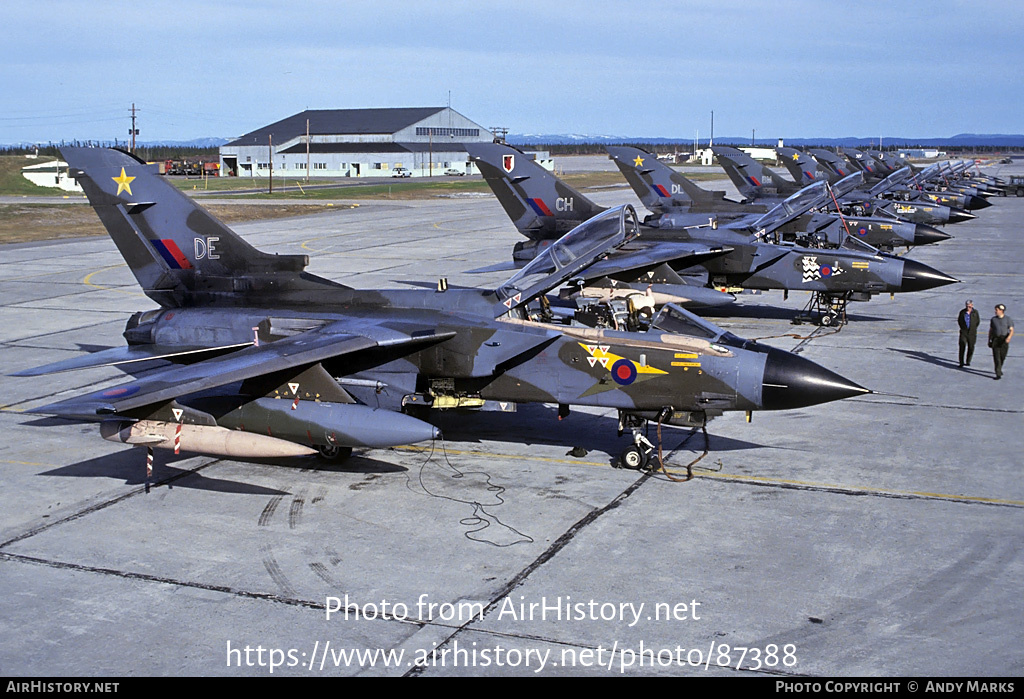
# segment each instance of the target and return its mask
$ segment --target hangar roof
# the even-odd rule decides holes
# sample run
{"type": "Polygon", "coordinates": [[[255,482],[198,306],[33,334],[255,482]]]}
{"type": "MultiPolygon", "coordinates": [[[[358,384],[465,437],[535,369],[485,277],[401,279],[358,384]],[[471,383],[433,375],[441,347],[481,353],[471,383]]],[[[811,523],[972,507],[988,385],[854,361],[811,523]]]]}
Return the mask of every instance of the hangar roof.
{"type": "Polygon", "coordinates": [[[309,131],[311,135],[348,134],[391,134],[444,110],[444,107],[422,107],[418,108],[388,108],[321,110],[307,110],[248,133],[225,145],[231,146],[266,145],[270,135],[279,143],[306,134],[306,120],[309,119],[309,131]]]}

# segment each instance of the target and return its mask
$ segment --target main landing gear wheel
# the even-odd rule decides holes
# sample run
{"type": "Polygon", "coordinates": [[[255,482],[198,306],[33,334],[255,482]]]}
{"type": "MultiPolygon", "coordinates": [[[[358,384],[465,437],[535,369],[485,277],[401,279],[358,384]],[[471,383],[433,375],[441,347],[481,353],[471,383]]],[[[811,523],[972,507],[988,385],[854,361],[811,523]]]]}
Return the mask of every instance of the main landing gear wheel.
{"type": "Polygon", "coordinates": [[[831,314],[827,314],[820,316],[819,323],[821,326],[828,327],[832,325],[835,319],[831,314]]]}
{"type": "Polygon", "coordinates": [[[344,461],[350,457],[352,452],[352,448],[335,445],[324,445],[318,447],[318,457],[324,460],[336,462],[340,462],[344,461]]]}

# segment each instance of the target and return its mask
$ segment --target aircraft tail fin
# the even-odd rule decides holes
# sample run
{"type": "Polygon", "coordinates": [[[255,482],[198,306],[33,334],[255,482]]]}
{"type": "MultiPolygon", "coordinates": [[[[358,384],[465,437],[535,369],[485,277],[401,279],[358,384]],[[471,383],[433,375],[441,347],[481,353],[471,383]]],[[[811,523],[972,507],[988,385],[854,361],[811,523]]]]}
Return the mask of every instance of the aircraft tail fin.
{"type": "Polygon", "coordinates": [[[786,196],[797,191],[800,187],[780,177],[763,164],[755,160],[747,153],[731,147],[713,146],[712,149],[724,170],[742,196],[748,199],[757,199],[765,197],[786,196]]]}
{"type": "Polygon", "coordinates": [[[562,181],[535,161],[532,157],[513,147],[498,143],[465,143],[465,147],[516,227],[522,234],[534,240],[555,238],[605,210],[562,181]]]}
{"type": "Polygon", "coordinates": [[[653,212],[658,213],[724,199],[724,192],[711,192],[700,187],[680,173],[658,160],[656,155],[640,148],[629,146],[606,146],[609,155],[645,206],[653,212]]]}
{"type": "Polygon", "coordinates": [[[282,278],[296,278],[308,263],[307,255],[276,255],[259,251],[159,175],[157,166],[147,164],[130,153],[117,149],[68,147],[60,149],[72,175],[82,187],[91,204],[147,296],[168,308],[195,302],[204,295],[253,291],[272,278],[278,289],[285,285],[282,278]]]}
{"type": "Polygon", "coordinates": [[[801,186],[807,186],[819,180],[828,180],[828,175],[812,157],[793,148],[783,147],[776,149],[778,156],[796,182],[801,186]]]}

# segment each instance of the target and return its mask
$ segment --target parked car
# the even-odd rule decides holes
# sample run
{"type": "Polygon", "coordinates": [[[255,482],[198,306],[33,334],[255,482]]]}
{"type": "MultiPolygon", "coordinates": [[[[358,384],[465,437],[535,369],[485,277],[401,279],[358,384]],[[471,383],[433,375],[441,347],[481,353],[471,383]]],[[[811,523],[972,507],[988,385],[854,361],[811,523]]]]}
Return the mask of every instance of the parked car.
{"type": "Polygon", "coordinates": [[[402,167],[396,167],[393,171],[392,177],[403,178],[407,178],[411,177],[411,172],[409,169],[402,167]]]}
{"type": "Polygon", "coordinates": [[[444,175],[449,176],[464,176],[466,172],[453,168],[449,168],[445,170],[444,175]]]}

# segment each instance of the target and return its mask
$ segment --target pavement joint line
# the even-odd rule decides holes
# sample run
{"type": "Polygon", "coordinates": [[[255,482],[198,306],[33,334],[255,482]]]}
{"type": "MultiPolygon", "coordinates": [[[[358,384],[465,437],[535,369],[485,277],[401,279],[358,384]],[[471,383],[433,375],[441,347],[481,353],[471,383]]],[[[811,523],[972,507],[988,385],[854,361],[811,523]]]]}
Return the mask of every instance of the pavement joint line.
{"type": "MultiPolygon", "coordinates": [[[[107,320],[103,321],[75,327],[69,327],[49,332],[8,340],[3,344],[8,344],[16,342],[22,342],[39,338],[50,337],[64,333],[82,331],[98,327],[115,322],[115,320],[107,320]]],[[[115,313],[113,310],[108,313],[115,313]]]]}
{"type": "MultiPolygon", "coordinates": [[[[646,482],[651,478],[651,472],[644,472],[631,484],[606,504],[587,513],[564,532],[546,549],[538,557],[509,579],[484,608],[480,616],[484,616],[502,600],[523,584],[530,575],[554,557],[563,549],[584,529],[606,513],[618,507],[646,482]]],[[[445,647],[460,633],[466,630],[478,631],[469,627],[477,620],[474,616],[454,630],[452,634],[436,645],[435,650],[445,647]]],[[[418,676],[427,668],[414,666],[402,676],[418,676]]]]}
{"type": "Polygon", "coordinates": [[[1003,408],[991,408],[975,406],[960,406],[915,402],[908,402],[877,400],[873,400],[866,396],[859,396],[852,398],[860,402],[883,405],[913,406],[931,408],[940,408],[952,410],[961,410],[985,412],[1012,414],[1019,414],[1024,413],[1024,410],[1019,410],[1003,408]]]}
{"type": "MultiPolygon", "coordinates": [[[[1008,500],[978,496],[932,493],[924,491],[903,491],[864,486],[832,484],[755,476],[740,474],[710,473],[694,473],[694,478],[735,482],[745,482],[752,485],[793,489],[802,489],[853,495],[868,495],[878,497],[933,500],[1024,508],[1024,501],[1008,500]]],[[[454,450],[448,449],[447,454],[516,460],[528,460],[579,465],[608,467],[608,463],[499,453],[474,450],[454,450]]],[[[393,448],[397,451],[427,451],[425,447],[404,446],[393,448]]],[[[685,475],[685,471],[675,468],[667,467],[668,472],[674,475],[685,475]]]]}
{"type": "MultiPolygon", "coordinates": [[[[271,602],[319,611],[326,610],[326,604],[303,599],[247,590],[220,585],[214,585],[191,581],[186,581],[149,574],[80,564],[0,551],[0,560],[33,565],[39,565],[57,569],[105,575],[129,580],[196,589],[261,601],[271,602]]],[[[551,645],[572,648],[598,650],[595,646],[531,634],[519,634],[484,628],[473,628],[473,632],[487,636],[546,643],[551,645]]],[[[381,614],[376,620],[417,626],[454,629],[456,633],[462,629],[444,622],[431,619],[401,618],[381,614]]],[[[797,674],[762,667],[758,672],[786,676],[802,676],[797,674]]],[[[750,668],[735,668],[729,665],[716,668],[738,672],[755,671],[750,668]]],[[[414,666],[404,676],[415,675],[429,668],[414,666]]],[[[447,639],[434,648],[438,648],[447,643],[447,639]]],[[[340,610],[334,614],[342,614],[340,610]]]]}
{"type": "MultiPolygon", "coordinates": [[[[38,534],[68,522],[73,521],[121,502],[130,498],[146,492],[146,485],[133,488],[125,493],[103,501],[91,504],[77,511],[55,520],[33,528],[8,540],[0,542],[0,549],[32,537],[38,534]]],[[[191,469],[182,471],[165,479],[156,481],[149,484],[150,489],[172,484],[178,480],[197,473],[214,464],[221,462],[221,459],[215,459],[191,469]]],[[[0,550],[0,556],[10,555],[0,550]]]]}
{"type": "MultiPolygon", "coordinates": [[[[713,480],[719,480],[765,487],[771,487],[852,495],[900,499],[935,500],[958,503],[1020,508],[1024,508],[1024,501],[1007,500],[980,496],[958,495],[917,491],[906,491],[860,486],[830,484],[735,474],[713,473],[695,473],[694,478],[713,480]]],[[[684,473],[680,471],[670,470],[671,473],[684,473]]]]}
{"type": "MultiPolygon", "coordinates": [[[[602,507],[591,510],[571,526],[535,559],[507,582],[484,608],[480,616],[482,618],[502,600],[523,584],[530,575],[556,556],[563,549],[584,529],[606,513],[617,508],[654,475],[654,471],[644,471],[635,481],[602,507]]],[[[469,629],[477,621],[475,616],[461,625],[434,648],[443,648],[460,633],[469,629]]],[[[694,428],[670,453],[676,451],[697,434],[698,430],[694,428]]],[[[402,676],[418,676],[423,673],[425,667],[413,667],[402,676]]],[[[473,631],[481,631],[474,628],[473,631]]]]}

